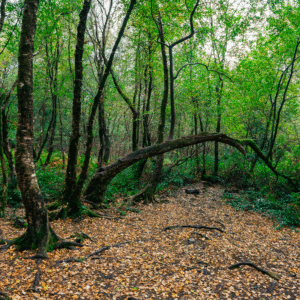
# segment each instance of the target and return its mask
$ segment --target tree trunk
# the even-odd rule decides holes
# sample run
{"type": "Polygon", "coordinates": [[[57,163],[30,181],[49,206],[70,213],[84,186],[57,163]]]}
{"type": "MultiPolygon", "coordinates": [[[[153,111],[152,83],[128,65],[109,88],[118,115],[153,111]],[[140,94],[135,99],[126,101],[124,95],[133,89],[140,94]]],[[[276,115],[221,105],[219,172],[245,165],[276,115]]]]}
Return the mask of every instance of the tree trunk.
{"type": "Polygon", "coordinates": [[[18,120],[17,137],[16,160],[16,169],[21,193],[25,209],[28,227],[24,235],[13,242],[18,245],[20,249],[29,249],[39,247],[38,253],[44,256],[50,244],[59,240],[54,233],[49,224],[47,211],[42,194],[38,185],[33,157],[34,130],[33,123],[33,63],[34,41],[38,5],[40,0],[25,0],[22,27],[19,48],[19,53],[18,90],[17,94],[18,98],[18,120]]]}
{"type": "Polygon", "coordinates": [[[56,51],[56,55],[54,58],[54,66],[51,67],[48,51],[46,51],[47,55],[49,69],[48,67],[48,75],[50,80],[49,82],[51,94],[52,102],[52,125],[50,131],[50,137],[48,147],[48,154],[46,160],[44,164],[45,166],[49,164],[54,149],[54,145],[55,134],[57,119],[57,109],[58,93],[57,82],[59,57],[60,55],[59,41],[57,41],[56,51]]]}
{"type": "Polygon", "coordinates": [[[16,173],[14,161],[12,153],[9,145],[8,138],[8,132],[7,127],[8,129],[7,122],[7,117],[5,113],[5,110],[3,110],[2,113],[2,127],[3,147],[4,153],[7,159],[9,168],[9,176],[10,180],[15,179],[16,177],[16,173]]]}
{"type": "MultiPolygon", "coordinates": [[[[3,132],[2,128],[3,128],[2,114],[0,111],[0,159],[2,174],[2,197],[0,201],[0,218],[4,217],[5,216],[5,212],[7,201],[7,178],[6,165],[4,157],[3,144],[3,138],[2,134],[3,132]]],[[[0,103],[1,105],[1,101],[0,103]]]]}
{"type": "MultiPolygon", "coordinates": [[[[220,133],[221,127],[221,101],[223,86],[223,81],[221,77],[220,78],[220,87],[217,86],[216,88],[217,96],[217,121],[216,132],[219,133],[220,133]]],[[[215,147],[214,152],[215,152],[214,171],[214,175],[218,176],[219,166],[219,145],[217,141],[215,143],[215,147]]]]}
{"type": "MultiPolygon", "coordinates": [[[[159,36],[160,40],[163,66],[164,76],[164,90],[163,97],[161,105],[160,118],[160,124],[159,122],[157,137],[158,135],[158,143],[162,143],[164,139],[165,124],[166,118],[166,110],[168,98],[169,85],[168,68],[167,58],[166,51],[163,26],[162,22],[161,15],[159,14],[157,23],[159,31],[159,36]]],[[[156,188],[160,180],[163,167],[164,156],[162,155],[158,157],[152,177],[144,190],[139,193],[139,194],[134,196],[131,201],[135,203],[142,200],[146,203],[153,202],[156,188]]],[[[147,159],[140,161],[142,162],[146,163],[147,159]]],[[[148,100],[150,100],[150,93],[148,100]]],[[[150,81],[151,85],[152,83],[151,79],[150,81]]]]}
{"type": "Polygon", "coordinates": [[[78,146],[80,135],[81,106],[81,97],[83,74],[83,65],[82,61],[84,49],[84,39],[86,28],[87,18],[90,8],[91,4],[91,0],[85,0],[82,9],[80,13],[80,20],[77,29],[77,41],[75,53],[75,70],[74,89],[73,93],[72,124],[72,134],[70,140],[68,156],[67,172],[66,174],[64,196],[64,200],[67,201],[75,187],[76,181],[76,170],[78,154],[78,146]]]}
{"type": "Polygon", "coordinates": [[[87,172],[88,170],[93,140],[93,125],[97,109],[99,102],[103,96],[103,91],[107,79],[111,69],[115,54],[125,30],[127,23],[135,5],[137,0],[131,0],[131,2],[116,40],[111,53],[108,61],[106,65],[105,71],[98,88],[98,91],[94,99],[94,100],[88,122],[87,131],[88,136],[86,144],[85,156],[81,172],[75,187],[69,199],[68,206],[68,210],[72,215],[76,215],[81,214],[82,205],[80,197],[82,192],[83,186],[87,177],[87,172]]]}
{"type": "Polygon", "coordinates": [[[2,0],[1,2],[0,15],[0,33],[1,33],[3,26],[5,18],[5,12],[6,0],[2,0]]]}
{"type": "Polygon", "coordinates": [[[110,151],[110,146],[109,131],[107,123],[106,125],[105,114],[104,105],[104,101],[100,101],[99,106],[99,112],[98,119],[99,129],[100,147],[98,157],[98,167],[105,165],[106,165],[109,159],[110,151]]]}
{"type": "MultiPolygon", "coordinates": [[[[144,91],[143,112],[143,130],[142,147],[152,146],[151,145],[150,133],[149,128],[149,121],[150,101],[153,87],[152,86],[153,81],[151,67],[150,63],[149,61],[149,66],[146,68],[145,73],[145,87],[144,91]],[[147,81],[147,69],[149,69],[149,84],[147,81]]],[[[139,162],[135,173],[135,178],[140,179],[141,179],[142,174],[147,162],[147,159],[146,159],[139,162]]],[[[151,46],[149,46],[149,57],[151,54],[151,46]]]]}
{"type": "Polygon", "coordinates": [[[119,173],[130,166],[139,161],[146,158],[149,158],[169,152],[173,150],[209,141],[218,141],[232,146],[236,148],[245,155],[245,151],[239,141],[231,138],[223,134],[214,134],[203,134],[195,136],[191,136],[183,137],[179,139],[165,142],[152,146],[140,149],[129,154],[104,168],[98,168],[95,174],[90,181],[85,191],[84,195],[87,200],[97,203],[102,203],[104,199],[107,187],[111,180],[119,173]]]}

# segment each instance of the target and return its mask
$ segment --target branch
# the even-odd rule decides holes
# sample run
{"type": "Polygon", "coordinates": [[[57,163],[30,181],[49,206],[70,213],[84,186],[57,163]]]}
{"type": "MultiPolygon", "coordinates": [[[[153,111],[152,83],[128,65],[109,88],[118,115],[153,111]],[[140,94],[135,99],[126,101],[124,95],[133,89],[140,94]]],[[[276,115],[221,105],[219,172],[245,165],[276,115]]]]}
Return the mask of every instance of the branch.
{"type": "MultiPolygon", "coordinates": [[[[131,111],[134,115],[137,115],[137,112],[130,100],[129,97],[126,96],[121,89],[116,78],[112,69],[111,67],[110,71],[114,84],[118,92],[123,99],[127,104],[129,107],[131,111]]],[[[106,58],[105,61],[106,63],[106,58]]]]}
{"type": "Polygon", "coordinates": [[[254,268],[259,271],[263,274],[267,275],[274,279],[278,281],[280,279],[280,275],[274,274],[271,273],[261,268],[250,262],[240,262],[242,263],[238,263],[230,266],[229,269],[232,270],[238,268],[243,265],[246,265],[254,268]]]}
{"type": "Polygon", "coordinates": [[[190,38],[194,35],[195,31],[194,32],[193,17],[195,12],[199,4],[199,0],[197,0],[192,12],[191,11],[190,18],[190,26],[191,30],[190,34],[176,41],[169,46],[171,48],[172,48],[178,44],[181,43],[190,38]]]}
{"type": "MultiPolygon", "coordinates": [[[[18,82],[18,79],[16,79],[7,95],[6,94],[2,105],[0,109],[0,112],[4,110],[5,110],[5,109],[7,106],[9,102],[10,97],[14,90],[18,82]]],[[[0,104],[1,106],[1,102],[0,104]]]]}
{"type": "Polygon", "coordinates": [[[15,30],[20,19],[22,15],[22,12],[19,17],[18,18],[18,19],[15,24],[13,30],[12,30],[8,39],[6,43],[0,53],[0,55],[3,53],[7,46],[9,42],[12,37],[15,30]]]}
{"type": "Polygon", "coordinates": [[[264,154],[254,141],[249,139],[244,139],[246,140],[239,140],[239,141],[242,145],[246,145],[251,147],[251,148],[265,163],[277,177],[279,176],[285,179],[293,186],[298,190],[298,187],[291,178],[278,172],[274,166],[273,167],[272,163],[267,156],[264,155],[264,154]]]}
{"type": "Polygon", "coordinates": [[[183,226],[177,225],[173,225],[175,226],[169,226],[164,228],[162,231],[165,231],[177,228],[191,228],[198,229],[213,230],[217,230],[223,233],[225,232],[221,229],[216,227],[210,227],[199,225],[181,225],[183,226]]]}
{"type": "Polygon", "coordinates": [[[226,74],[213,69],[209,69],[209,68],[206,64],[200,63],[188,63],[184,65],[183,65],[178,71],[176,75],[175,74],[174,79],[178,79],[177,78],[182,70],[186,67],[190,65],[200,65],[205,67],[208,72],[210,71],[213,72],[218,73],[216,74],[221,75],[227,78],[232,82],[234,81],[227,75],[226,74]]]}

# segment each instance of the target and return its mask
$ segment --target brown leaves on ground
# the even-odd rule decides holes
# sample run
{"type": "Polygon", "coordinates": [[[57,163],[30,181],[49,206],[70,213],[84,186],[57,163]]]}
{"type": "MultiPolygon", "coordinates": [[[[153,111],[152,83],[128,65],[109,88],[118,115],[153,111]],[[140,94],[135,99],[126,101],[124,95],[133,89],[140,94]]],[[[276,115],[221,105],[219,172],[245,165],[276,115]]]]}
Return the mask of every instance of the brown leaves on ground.
{"type": "MultiPolygon", "coordinates": [[[[16,252],[14,248],[0,252],[0,291],[15,299],[173,299],[300,299],[300,234],[287,228],[275,230],[272,221],[256,213],[250,212],[238,212],[223,202],[222,197],[223,190],[219,187],[209,187],[206,191],[196,196],[184,194],[184,188],[175,195],[169,197],[169,203],[165,203],[140,207],[142,214],[130,212],[124,217],[118,220],[87,218],[78,223],[71,220],[53,222],[52,226],[61,237],[66,238],[77,232],[83,232],[93,239],[84,241],[85,246],[77,250],[60,249],[48,254],[50,259],[39,262],[40,278],[36,291],[31,291],[37,270],[37,266],[34,260],[26,259],[34,254],[34,251],[16,252]],[[247,265],[234,270],[229,270],[228,266],[241,262],[250,262],[274,274],[280,275],[279,282],[247,265]],[[176,228],[166,231],[162,231],[165,227],[175,225],[199,225],[222,228],[224,233],[214,230],[209,230],[186,228],[176,228]],[[103,247],[129,241],[133,242],[110,248],[97,255],[84,260],[87,255],[103,247]],[[72,258],[78,258],[78,262],[60,263],[60,261],[72,258]]],[[[0,219],[0,224],[5,240],[19,236],[24,230],[15,229],[8,219],[0,219]]]]}

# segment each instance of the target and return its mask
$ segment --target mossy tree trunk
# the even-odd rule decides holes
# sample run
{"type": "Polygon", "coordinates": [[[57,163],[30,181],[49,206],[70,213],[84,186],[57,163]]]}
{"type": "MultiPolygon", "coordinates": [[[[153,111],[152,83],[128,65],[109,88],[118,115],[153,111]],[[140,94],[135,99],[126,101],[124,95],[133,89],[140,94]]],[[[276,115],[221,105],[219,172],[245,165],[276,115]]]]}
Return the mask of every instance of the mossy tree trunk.
{"type": "Polygon", "coordinates": [[[39,0],[26,0],[24,6],[23,18],[19,50],[18,91],[17,89],[18,103],[18,119],[17,138],[16,161],[16,169],[21,193],[25,209],[28,227],[24,235],[14,241],[21,249],[39,248],[39,254],[44,255],[53,242],[57,242],[59,239],[50,227],[47,212],[42,194],[37,181],[33,156],[34,131],[33,120],[33,63],[34,41],[39,0]]]}

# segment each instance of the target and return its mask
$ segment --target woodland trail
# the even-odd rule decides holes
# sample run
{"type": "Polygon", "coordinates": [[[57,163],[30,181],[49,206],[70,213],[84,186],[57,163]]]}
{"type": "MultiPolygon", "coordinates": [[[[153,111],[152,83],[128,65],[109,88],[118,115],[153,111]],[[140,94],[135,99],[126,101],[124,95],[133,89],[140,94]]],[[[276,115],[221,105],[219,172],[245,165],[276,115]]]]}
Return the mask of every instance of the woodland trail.
{"type": "MultiPolygon", "coordinates": [[[[37,264],[33,259],[25,259],[34,255],[35,251],[16,252],[14,248],[0,250],[0,291],[13,299],[154,299],[300,299],[300,233],[287,228],[276,230],[272,220],[253,212],[237,211],[225,203],[222,197],[224,188],[217,186],[205,187],[200,183],[192,186],[201,190],[200,195],[186,195],[183,187],[171,195],[163,197],[170,202],[146,206],[139,206],[140,213],[129,212],[118,220],[87,218],[79,222],[72,220],[59,220],[52,223],[55,231],[62,237],[66,238],[77,232],[82,232],[92,238],[82,242],[85,246],[77,250],[60,249],[48,254],[50,259],[41,261],[37,264]],[[244,265],[231,270],[230,266],[242,262],[249,262],[260,268],[278,276],[279,280],[274,279],[250,266],[244,265]],[[163,231],[166,227],[178,225],[198,225],[217,228],[222,230],[211,230],[195,228],[173,228],[163,231]]],[[[20,235],[23,231],[12,226],[12,220],[0,218],[0,226],[6,240],[20,235]]],[[[115,214],[115,209],[104,213],[115,214]]],[[[21,209],[16,214],[22,214],[21,209]]]]}

